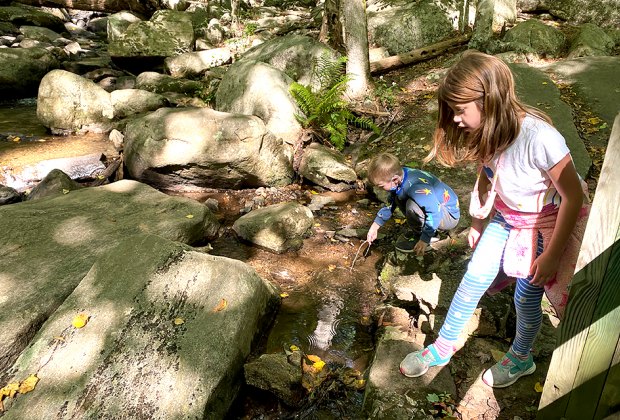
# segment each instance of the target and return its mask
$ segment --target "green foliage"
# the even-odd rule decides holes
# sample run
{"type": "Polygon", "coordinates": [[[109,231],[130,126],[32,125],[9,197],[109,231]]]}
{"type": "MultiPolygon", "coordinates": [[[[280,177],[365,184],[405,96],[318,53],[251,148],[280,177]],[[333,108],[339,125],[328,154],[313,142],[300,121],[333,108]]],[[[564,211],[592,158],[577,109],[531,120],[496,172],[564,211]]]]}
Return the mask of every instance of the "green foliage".
{"type": "Polygon", "coordinates": [[[381,75],[375,82],[375,94],[377,98],[384,107],[388,108],[394,105],[396,94],[398,87],[395,82],[388,83],[381,75]]]}
{"type": "Polygon", "coordinates": [[[329,141],[339,150],[343,150],[346,140],[349,124],[378,132],[378,128],[370,119],[354,115],[347,107],[347,102],[342,98],[350,79],[344,72],[344,66],[347,57],[342,57],[335,63],[325,56],[314,63],[314,71],[317,78],[320,82],[320,87],[317,91],[313,91],[310,86],[300,84],[296,82],[292,83],[289,90],[303,114],[297,114],[296,118],[304,128],[313,130],[320,137],[328,137],[329,141]]]}
{"type": "Polygon", "coordinates": [[[258,27],[257,23],[251,22],[244,24],[243,33],[243,35],[246,36],[251,36],[254,34],[258,27]]]}

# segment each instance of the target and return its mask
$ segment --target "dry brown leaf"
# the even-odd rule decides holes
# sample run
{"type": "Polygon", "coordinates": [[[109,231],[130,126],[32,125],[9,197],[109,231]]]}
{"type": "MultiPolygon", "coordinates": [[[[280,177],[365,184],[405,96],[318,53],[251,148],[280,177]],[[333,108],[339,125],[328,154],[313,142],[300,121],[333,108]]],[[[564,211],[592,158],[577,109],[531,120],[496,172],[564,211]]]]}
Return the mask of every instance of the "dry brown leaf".
{"type": "Polygon", "coordinates": [[[223,310],[227,307],[227,300],[223,298],[221,300],[216,307],[213,308],[212,312],[219,312],[223,310]]]}

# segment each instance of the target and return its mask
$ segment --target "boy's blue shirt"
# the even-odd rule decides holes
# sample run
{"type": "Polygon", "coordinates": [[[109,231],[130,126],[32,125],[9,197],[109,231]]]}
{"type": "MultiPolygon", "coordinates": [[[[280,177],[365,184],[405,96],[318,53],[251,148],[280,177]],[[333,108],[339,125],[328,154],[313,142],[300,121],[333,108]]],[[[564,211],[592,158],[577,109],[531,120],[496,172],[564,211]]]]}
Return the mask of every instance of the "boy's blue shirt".
{"type": "Polygon", "coordinates": [[[399,202],[406,203],[407,199],[413,199],[423,211],[425,215],[425,219],[422,229],[420,240],[429,243],[431,238],[433,237],[441,221],[441,206],[444,206],[453,217],[457,219],[460,217],[460,211],[458,198],[455,192],[446,184],[433,175],[428,172],[407,167],[403,167],[404,174],[403,181],[397,190],[390,192],[389,205],[379,210],[374,222],[381,226],[390,219],[399,202]]]}

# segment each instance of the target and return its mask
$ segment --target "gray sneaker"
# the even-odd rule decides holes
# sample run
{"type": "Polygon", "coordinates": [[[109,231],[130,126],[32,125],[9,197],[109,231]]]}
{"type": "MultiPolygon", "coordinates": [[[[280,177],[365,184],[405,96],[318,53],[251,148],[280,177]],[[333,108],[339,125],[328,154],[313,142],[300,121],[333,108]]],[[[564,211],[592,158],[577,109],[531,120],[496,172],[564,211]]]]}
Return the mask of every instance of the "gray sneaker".
{"type": "Polygon", "coordinates": [[[520,377],[532,374],[536,370],[536,366],[530,353],[525,361],[520,359],[510,351],[508,351],[501,360],[489,369],[485,371],[482,378],[486,385],[496,388],[502,388],[510,386],[517,381],[520,377]]]}

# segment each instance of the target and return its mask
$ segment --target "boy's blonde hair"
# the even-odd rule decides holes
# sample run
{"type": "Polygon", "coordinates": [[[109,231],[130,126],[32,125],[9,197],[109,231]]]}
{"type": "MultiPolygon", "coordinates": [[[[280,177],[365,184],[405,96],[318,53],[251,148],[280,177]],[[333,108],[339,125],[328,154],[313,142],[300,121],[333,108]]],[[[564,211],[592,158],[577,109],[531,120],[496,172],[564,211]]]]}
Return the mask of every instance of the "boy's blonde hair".
{"type": "Polygon", "coordinates": [[[386,182],[391,180],[393,176],[402,176],[403,173],[401,164],[398,158],[394,155],[390,153],[381,153],[372,158],[368,167],[368,181],[374,185],[376,185],[381,182],[386,182]]]}
{"type": "Polygon", "coordinates": [[[460,161],[489,161],[496,153],[504,150],[513,143],[519,133],[521,120],[526,112],[551,124],[550,119],[545,113],[520,101],[516,95],[513,75],[508,65],[499,58],[473,50],[468,50],[462,56],[460,60],[449,69],[439,86],[438,95],[439,115],[436,129],[433,135],[433,148],[425,159],[426,163],[435,157],[443,165],[450,166],[460,161]],[[474,102],[481,113],[480,126],[468,134],[454,122],[454,113],[449,104],[462,104],[474,102]]]}

